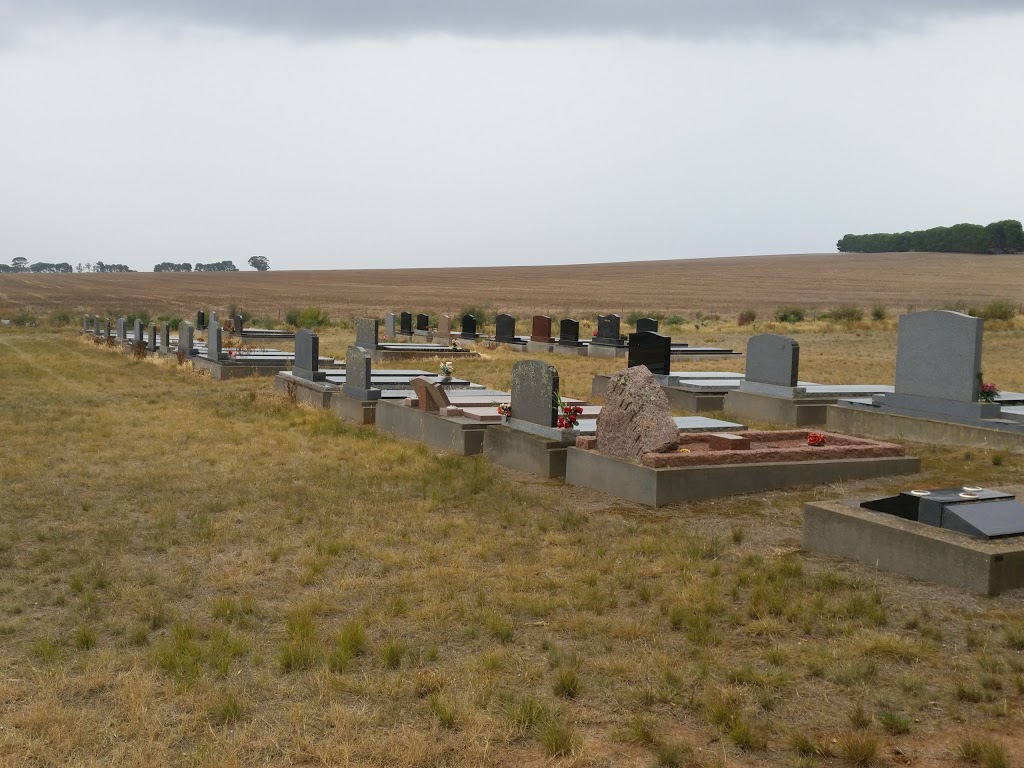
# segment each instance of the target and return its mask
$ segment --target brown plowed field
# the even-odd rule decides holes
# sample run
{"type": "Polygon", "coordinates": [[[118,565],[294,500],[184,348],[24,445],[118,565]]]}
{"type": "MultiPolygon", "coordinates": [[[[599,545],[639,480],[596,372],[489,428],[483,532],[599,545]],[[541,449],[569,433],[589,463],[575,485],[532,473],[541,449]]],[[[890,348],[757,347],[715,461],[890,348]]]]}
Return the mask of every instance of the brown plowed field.
{"type": "Polygon", "coordinates": [[[453,311],[472,306],[520,314],[540,312],[563,316],[644,310],[683,314],[699,311],[729,313],[749,308],[764,312],[785,303],[813,309],[851,303],[866,308],[878,303],[893,309],[939,307],[960,302],[979,306],[999,298],[1024,303],[1024,257],[921,253],[897,254],[803,254],[565,266],[367,270],[291,271],[173,274],[159,273],[55,275],[0,275],[0,314],[26,310],[41,313],[54,311],[103,312],[144,309],[152,313],[190,314],[198,307],[223,308],[233,303],[257,315],[280,316],[289,308],[312,306],[323,308],[337,318],[366,313],[380,314],[389,310],[453,311]]]}

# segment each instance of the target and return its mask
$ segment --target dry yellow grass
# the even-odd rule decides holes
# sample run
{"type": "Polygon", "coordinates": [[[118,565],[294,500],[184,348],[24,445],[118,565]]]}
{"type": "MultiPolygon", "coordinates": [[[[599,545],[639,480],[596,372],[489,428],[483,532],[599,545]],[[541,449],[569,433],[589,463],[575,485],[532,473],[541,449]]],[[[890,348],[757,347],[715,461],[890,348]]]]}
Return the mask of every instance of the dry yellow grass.
{"type": "MultiPolygon", "coordinates": [[[[989,599],[798,552],[800,506],[808,498],[882,492],[903,486],[904,479],[724,499],[656,511],[494,468],[482,460],[436,456],[421,446],[341,424],[328,413],[297,407],[273,395],[267,380],[216,383],[171,364],[140,361],[60,332],[0,330],[0,489],[0,762],[12,765],[194,766],[253,765],[624,765],[779,766],[876,745],[878,764],[933,765],[951,760],[966,731],[992,736],[1011,756],[1021,754],[1024,623],[1019,594],[989,599]]],[[[978,482],[1024,491],[1024,456],[1008,456],[997,468],[988,452],[917,447],[926,461],[919,483],[978,482]]],[[[886,370],[894,334],[823,329],[805,337],[810,375],[828,381],[827,347],[869,372],[886,370]]],[[[503,353],[459,367],[498,384],[511,359],[503,353]]],[[[575,361],[570,378],[574,390],[585,383],[584,362],[575,361]]],[[[1001,351],[985,364],[1012,376],[1001,351]]]]}
{"type": "Polygon", "coordinates": [[[645,310],[684,315],[700,311],[734,314],[749,307],[763,313],[786,303],[814,309],[849,303],[867,308],[880,303],[893,310],[938,307],[959,302],[979,306],[1001,298],[1024,303],[1024,255],[904,254],[812,254],[542,267],[305,271],[175,274],[0,275],[0,315],[25,309],[45,313],[59,309],[78,313],[128,311],[143,307],[155,314],[169,313],[190,317],[199,306],[222,308],[235,303],[258,315],[282,318],[287,309],[306,306],[323,307],[337,319],[370,313],[378,316],[389,310],[455,312],[471,306],[523,315],[539,313],[588,317],[601,313],[645,310]]]}

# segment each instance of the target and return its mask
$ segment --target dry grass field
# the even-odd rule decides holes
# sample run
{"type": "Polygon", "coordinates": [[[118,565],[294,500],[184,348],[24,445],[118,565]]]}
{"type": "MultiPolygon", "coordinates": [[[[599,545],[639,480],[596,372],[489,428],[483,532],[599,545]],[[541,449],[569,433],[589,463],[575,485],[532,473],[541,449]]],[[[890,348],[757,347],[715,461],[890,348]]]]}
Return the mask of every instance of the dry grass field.
{"type": "Polygon", "coordinates": [[[59,309],[75,313],[129,312],[144,307],[154,314],[192,316],[198,307],[224,308],[233,303],[259,316],[282,319],[288,309],[307,306],[323,307],[337,319],[402,310],[453,313],[470,306],[525,316],[537,313],[584,318],[610,312],[625,314],[636,309],[688,316],[696,312],[730,314],[749,308],[765,313],[780,305],[793,304],[816,310],[847,303],[867,308],[880,303],[891,311],[952,305],[979,306],[1004,298],[1018,305],[1024,302],[1024,256],[904,253],[900,254],[815,254],[586,265],[578,266],[309,271],[173,274],[0,275],[0,316],[25,311],[49,313],[59,309]]]}
{"type": "MultiPolygon", "coordinates": [[[[1024,492],[1024,455],[909,445],[925,466],[919,476],[694,502],[656,511],[491,466],[481,459],[435,455],[422,446],[352,426],[274,395],[268,379],[218,383],[169,361],[135,359],[44,322],[37,329],[0,328],[0,764],[59,766],[683,766],[696,767],[1024,766],[1024,605],[1019,594],[985,598],[798,551],[803,501],[882,493],[906,487],[978,483],[1024,492]]],[[[749,334],[769,330],[793,334],[801,341],[802,377],[824,381],[892,381],[895,321],[710,324],[677,326],[672,335],[742,349],[749,334]]],[[[1024,390],[1024,322],[987,323],[985,375],[1005,389],[1024,390]]],[[[505,388],[516,353],[495,350],[457,364],[457,375],[505,388]]],[[[560,370],[565,393],[587,396],[592,373],[619,368],[615,361],[546,356],[560,370]]],[[[138,297],[136,306],[191,314],[197,299],[138,297]]],[[[342,328],[323,329],[320,351],[342,357],[352,333],[342,328]]],[[[693,368],[740,367],[743,362],[700,361],[693,368]]],[[[232,276],[246,282],[284,278],[273,274],[232,276]]]]}

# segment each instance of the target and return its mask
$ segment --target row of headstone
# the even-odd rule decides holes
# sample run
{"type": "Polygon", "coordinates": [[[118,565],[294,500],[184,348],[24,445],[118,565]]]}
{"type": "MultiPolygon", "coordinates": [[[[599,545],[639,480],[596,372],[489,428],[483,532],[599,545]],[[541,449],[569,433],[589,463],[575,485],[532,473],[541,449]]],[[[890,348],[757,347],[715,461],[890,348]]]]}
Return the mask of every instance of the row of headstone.
{"type": "MultiPolygon", "coordinates": [[[[390,312],[385,315],[385,337],[430,333],[429,315],[421,313],[416,315],[414,324],[413,314],[406,312],[396,313],[390,312]]],[[[591,342],[609,346],[625,346],[620,334],[621,319],[616,313],[604,316],[598,316],[598,330],[591,342]]],[[[505,312],[496,316],[494,340],[501,343],[513,343],[517,341],[515,317],[505,312]]],[[[545,343],[553,343],[557,340],[552,336],[552,321],[549,316],[537,315],[533,317],[530,340],[545,343]]],[[[573,319],[562,319],[560,323],[557,342],[563,346],[579,346],[583,344],[579,337],[579,322],[573,319]]],[[[478,319],[473,314],[464,314],[461,319],[461,338],[471,340],[479,337],[478,319]]],[[[659,327],[657,319],[646,317],[638,319],[636,329],[638,333],[649,332],[656,333],[659,327]]],[[[448,338],[452,335],[450,317],[442,314],[439,318],[437,335],[448,338]]]]}

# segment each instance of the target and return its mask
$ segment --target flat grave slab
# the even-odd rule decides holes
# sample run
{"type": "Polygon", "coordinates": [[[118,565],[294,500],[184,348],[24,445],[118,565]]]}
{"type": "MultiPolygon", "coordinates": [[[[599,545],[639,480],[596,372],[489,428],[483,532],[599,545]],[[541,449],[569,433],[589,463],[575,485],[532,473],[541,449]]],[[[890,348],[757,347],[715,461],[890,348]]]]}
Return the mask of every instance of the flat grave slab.
{"type": "Polygon", "coordinates": [[[678,344],[671,345],[671,356],[680,357],[694,357],[707,356],[711,357],[726,356],[741,356],[742,353],[727,348],[709,347],[696,347],[678,344]]]}

